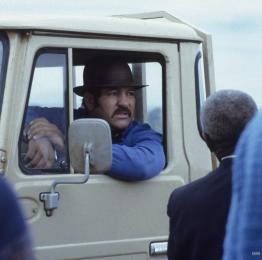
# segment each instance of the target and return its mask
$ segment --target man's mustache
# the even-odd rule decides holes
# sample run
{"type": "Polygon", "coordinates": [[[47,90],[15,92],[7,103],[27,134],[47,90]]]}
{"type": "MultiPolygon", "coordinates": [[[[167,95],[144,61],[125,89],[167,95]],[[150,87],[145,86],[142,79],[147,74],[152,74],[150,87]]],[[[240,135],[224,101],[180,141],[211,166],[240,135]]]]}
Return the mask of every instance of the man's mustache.
{"type": "Polygon", "coordinates": [[[119,108],[115,110],[112,116],[112,118],[116,115],[122,113],[127,113],[130,118],[131,116],[131,112],[128,108],[124,107],[119,107],[119,108]]]}

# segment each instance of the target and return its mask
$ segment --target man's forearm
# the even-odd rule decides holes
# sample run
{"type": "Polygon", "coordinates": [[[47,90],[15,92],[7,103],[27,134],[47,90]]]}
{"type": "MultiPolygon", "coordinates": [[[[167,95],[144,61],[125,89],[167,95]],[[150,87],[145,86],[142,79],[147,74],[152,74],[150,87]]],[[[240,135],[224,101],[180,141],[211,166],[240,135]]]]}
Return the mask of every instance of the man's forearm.
{"type": "Polygon", "coordinates": [[[106,174],[112,177],[127,181],[137,181],[149,179],[157,175],[164,168],[165,162],[165,157],[162,145],[157,142],[150,142],[150,146],[145,143],[135,147],[130,147],[123,145],[114,144],[112,154],[113,152],[113,158],[111,170],[106,174]]]}

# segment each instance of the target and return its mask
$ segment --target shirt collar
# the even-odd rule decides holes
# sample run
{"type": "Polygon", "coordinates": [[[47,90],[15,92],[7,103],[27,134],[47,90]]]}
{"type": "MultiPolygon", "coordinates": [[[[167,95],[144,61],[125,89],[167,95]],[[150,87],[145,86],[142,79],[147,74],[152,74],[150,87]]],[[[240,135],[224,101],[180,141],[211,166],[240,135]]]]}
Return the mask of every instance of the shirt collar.
{"type": "Polygon", "coordinates": [[[228,155],[221,158],[221,161],[228,159],[232,159],[236,158],[236,155],[232,154],[230,155],[228,155]]]}

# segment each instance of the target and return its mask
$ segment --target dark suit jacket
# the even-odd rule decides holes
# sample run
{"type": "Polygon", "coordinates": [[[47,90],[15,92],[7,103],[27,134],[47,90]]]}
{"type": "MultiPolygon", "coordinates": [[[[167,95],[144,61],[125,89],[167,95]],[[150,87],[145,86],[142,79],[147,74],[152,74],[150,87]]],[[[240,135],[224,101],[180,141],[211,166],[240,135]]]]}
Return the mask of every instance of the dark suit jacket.
{"type": "Polygon", "coordinates": [[[170,231],[168,245],[168,260],[221,260],[223,252],[223,243],[228,212],[230,204],[231,192],[231,171],[232,159],[228,158],[221,161],[220,166],[215,170],[204,177],[197,180],[191,183],[174,190],[170,197],[167,212],[170,219],[170,231]]]}

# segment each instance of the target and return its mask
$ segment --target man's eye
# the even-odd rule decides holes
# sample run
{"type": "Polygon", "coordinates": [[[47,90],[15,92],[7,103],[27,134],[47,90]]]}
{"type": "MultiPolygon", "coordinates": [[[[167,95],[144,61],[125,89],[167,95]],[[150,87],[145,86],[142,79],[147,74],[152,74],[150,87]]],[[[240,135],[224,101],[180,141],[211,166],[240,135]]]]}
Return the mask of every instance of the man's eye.
{"type": "Polygon", "coordinates": [[[128,94],[130,96],[135,96],[135,91],[129,91],[128,94]]]}
{"type": "Polygon", "coordinates": [[[111,90],[113,91],[110,91],[109,90],[108,95],[113,96],[117,96],[118,92],[115,90],[111,90]]]}

